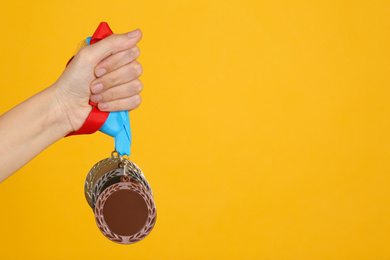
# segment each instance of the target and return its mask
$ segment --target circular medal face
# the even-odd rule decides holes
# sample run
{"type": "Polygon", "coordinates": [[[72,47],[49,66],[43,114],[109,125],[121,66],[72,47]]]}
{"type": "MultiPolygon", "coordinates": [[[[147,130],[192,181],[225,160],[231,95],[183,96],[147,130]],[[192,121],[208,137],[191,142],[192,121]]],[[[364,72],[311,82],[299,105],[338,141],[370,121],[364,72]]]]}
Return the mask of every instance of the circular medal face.
{"type": "MultiPolygon", "coordinates": [[[[92,209],[95,210],[95,205],[101,193],[106,189],[112,185],[121,181],[121,177],[125,176],[125,172],[124,168],[119,168],[112,170],[102,175],[96,182],[93,187],[91,195],[91,199],[92,209]]],[[[149,191],[151,195],[153,195],[152,193],[149,185],[144,177],[138,173],[131,170],[126,170],[126,173],[129,177],[132,182],[138,183],[144,187],[149,191]]]]}
{"type": "Polygon", "coordinates": [[[110,186],[103,191],[96,202],[95,211],[95,220],[102,234],[112,241],[122,244],[130,244],[135,243],[145,238],[150,233],[154,226],[156,221],[156,208],[151,193],[139,183],[129,182],[120,182],[110,186]]]}
{"type": "MultiPolygon", "coordinates": [[[[89,205],[92,207],[92,202],[91,198],[92,194],[92,190],[96,182],[101,176],[109,171],[116,169],[123,165],[123,161],[127,162],[126,163],[126,167],[132,171],[137,173],[141,176],[144,177],[142,172],[140,168],[132,162],[125,158],[121,158],[113,152],[111,157],[100,161],[94,165],[88,173],[85,181],[84,190],[86,199],[89,205]]],[[[146,181],[145,185],[151,190],[149,185],[146,181]]]]}

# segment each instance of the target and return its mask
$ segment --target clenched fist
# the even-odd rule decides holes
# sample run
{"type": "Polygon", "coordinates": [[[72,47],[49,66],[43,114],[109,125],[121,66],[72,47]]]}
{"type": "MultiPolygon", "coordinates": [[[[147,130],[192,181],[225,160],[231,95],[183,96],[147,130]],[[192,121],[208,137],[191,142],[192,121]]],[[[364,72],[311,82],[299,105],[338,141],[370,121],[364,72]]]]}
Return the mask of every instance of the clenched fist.
{"type": "Polygon", "coordinates": [[[92,45],[83,47],[72,60],[61,76],[55,84],[57,91],[57,99],[63,108],[64,114],[68,120],[70,132],[78,130],[82,125],[88,116],[91,110],[89,100],[98,104],[98,108],[103,111],[113,111],[132,110],[136,108],[140,105],[141,101],[140,93],[143,87],[142,83],[139,79],[142,73],[142,65],[136,60],[140,55],[139,47],[136,44],[142,39],[142,34],[140,30],[136,30],[123,34],[114,34],[92,45]]]}

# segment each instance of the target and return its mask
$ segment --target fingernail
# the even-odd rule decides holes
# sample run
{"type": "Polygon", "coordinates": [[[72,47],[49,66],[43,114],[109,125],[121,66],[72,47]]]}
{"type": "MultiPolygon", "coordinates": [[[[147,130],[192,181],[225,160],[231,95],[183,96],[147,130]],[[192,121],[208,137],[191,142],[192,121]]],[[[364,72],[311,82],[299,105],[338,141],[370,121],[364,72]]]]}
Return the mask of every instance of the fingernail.
{"type": "Polygon", "coordinates": [[[133,38],[137,36],[139,34],[140,30],[138,29],[135,30],[130,32],[126,35],[130,38],[133,38]]]}
{"type": "Polygon", "coordinates": [[[91,87],[92,94],[93,93],[95,94],[98,93],[103,90],[103,86],[100,82],[99,84],[97,84],[91,87]]]}
{"type": "Polygon", "coordinates": [[[99,103],[99,105],[98,105],[100,109],[107,109],[108,107],[107,103],[99,103]]]}
{"type": "Polygon", "coordinates": [[[91,95],[90,99],[91,99],[92,102],[97,103],[102,100],[102,96],[99,94],[95,94],[97,95],[91,95]]]}
{"type": "Polygon", "coordinates": [[[106,69],[102,68],[100,70],[99,68],[96,72],[96,76],[99,77],[105,74],[106,73],[106,69]]]}

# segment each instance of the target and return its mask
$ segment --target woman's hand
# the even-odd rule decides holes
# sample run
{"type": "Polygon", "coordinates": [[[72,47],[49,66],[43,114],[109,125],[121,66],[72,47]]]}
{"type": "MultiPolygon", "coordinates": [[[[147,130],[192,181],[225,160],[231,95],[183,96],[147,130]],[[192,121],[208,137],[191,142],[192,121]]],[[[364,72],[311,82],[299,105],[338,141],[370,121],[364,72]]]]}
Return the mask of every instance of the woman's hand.
{"type": "Polygon", "coordinates": [[[138,107],[141,102],[141,98],[139,94],[142,90],[143,86],[139,78],[142,73],[142,67],[136,59],[140,56],[139,48],[135,45],[142,39],[142,34],[140,30],[136,30],[129,33],[123,34],[114,34],[92,45],[84,47],[79,51],[54,85],[56,95],[56,100],[60,105],[67,128],[67,132],[77,131],[83,124],[91,111],[89,100],[98,104],[98,108],[103,111],[111,111],[132,110],[138,107]]]}

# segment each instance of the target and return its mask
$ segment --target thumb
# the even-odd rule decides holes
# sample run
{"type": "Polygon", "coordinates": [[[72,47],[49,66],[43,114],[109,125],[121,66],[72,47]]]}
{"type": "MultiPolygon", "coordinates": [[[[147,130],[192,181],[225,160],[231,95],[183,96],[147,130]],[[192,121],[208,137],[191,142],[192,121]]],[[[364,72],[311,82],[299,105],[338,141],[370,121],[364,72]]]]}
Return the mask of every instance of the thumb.
{"type": "Polygon", "coordinates": [[[81,59],[87,61],[91,65],[95,66],[101,61],[113,54],[129,49],[135,46],[142,38],[142,34],[141,30],[137,29],[128,33],[120,34],[113,34],[103,39],[98,42],[88,46],[83,47],[75,56],[80,56],[81,59]]]}

